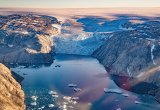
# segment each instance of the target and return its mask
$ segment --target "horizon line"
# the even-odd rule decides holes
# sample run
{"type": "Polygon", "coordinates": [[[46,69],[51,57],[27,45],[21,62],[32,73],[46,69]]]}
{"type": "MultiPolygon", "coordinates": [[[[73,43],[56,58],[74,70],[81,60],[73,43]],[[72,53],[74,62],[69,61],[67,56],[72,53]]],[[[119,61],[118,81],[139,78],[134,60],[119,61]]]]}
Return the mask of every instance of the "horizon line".
{"type": "Polygon", "coordinates": [[[0,9],[99,9],[112,8],[160,8],[160,6],[158,7],[81,7],[83,8],[77,7],[79,8],[73,7],[68,8],[70,7],[63,7],[65,8],[59,7],[54,8],[48,7],[50,8],[44,7],[43,8],[37,7],[0,7],[0,9]]]}

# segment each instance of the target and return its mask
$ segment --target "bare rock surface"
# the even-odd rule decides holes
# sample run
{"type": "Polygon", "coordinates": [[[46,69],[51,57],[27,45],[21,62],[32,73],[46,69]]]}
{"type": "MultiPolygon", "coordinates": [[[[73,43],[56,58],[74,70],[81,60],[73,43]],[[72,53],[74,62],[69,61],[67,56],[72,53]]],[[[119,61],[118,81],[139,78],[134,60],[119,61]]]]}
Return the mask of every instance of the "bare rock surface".
{"type": "Polygon", "coordinates": [[[56,25],[60,25],[60,24],[56,18],[54,17],[42,15],[34,15],[30,14],[26,15],[17,14],[13,14],[13,15],[4,16],[0,16],[0,52],[1,50],[0,57],[0,62],[7,63],[50,63],[54,60],[53,59],[51,54],[54,49],[54,44],[52,40],[52,36],[58,34],[59,30],[56,25]]]}
{"type": "Polygon", "coordinates": [[[7,67],[2,64],[0,64],[0,110],[25,110],[24,96],[24,92],[22,90],[20,85],[12,76],[11,72],[7,67]]]}

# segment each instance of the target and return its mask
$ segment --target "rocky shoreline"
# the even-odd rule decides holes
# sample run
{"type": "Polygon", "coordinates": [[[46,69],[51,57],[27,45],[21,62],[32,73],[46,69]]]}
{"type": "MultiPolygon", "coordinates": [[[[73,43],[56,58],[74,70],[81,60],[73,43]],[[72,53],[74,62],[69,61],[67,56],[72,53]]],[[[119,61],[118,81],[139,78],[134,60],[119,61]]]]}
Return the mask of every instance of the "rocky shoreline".
{"type": "MultiPolygon", "coordinates": [[[[128,28],[135,28],[135,30],[128,30],[120,32],[115,32],[110,39],[106,40],[106,42],[93,53],[92,56],[96,58],[104,65],[108,72],[112,75],[116,75],[125,77],[129,77],[130,79],[128,82],[130,86],[134,87],[134,86],[139,84],[143,82],[146,83],[155,85],[158,88],[154,89],[150,88],[148,92],[149,92],[154,95],[156,99],[160,102],[160,97],[158,93],[160,92],[160,59],[159,61],[160,55],[160,44],[159,46],[160,38],[159,34],[160,30],[159,31],[160,23],[157,21],[148,21],[150,22],[139,24],[129,24],[131,25],[124,24],[124,26],[128,25],[128,28]]],[[[145,86],[143,89],[145,90],[145,86]]],[[[140,90],[136,90],[137,92],[140,90]]]]}
{"type": "Polygon", "coordinates": [[[54,49],[54,44],[51,37],[59,33],[59,28],[58,30],[57,26],[60,25],[59,21],[54,17],[42,15],[32,15],[30,14],[26,15],[14,14],[12,15],[4,16],[0,16],[0,52],[1,50],[0,58],[0,62],[3,63],[27,63],[34,64],[32,63],[40,64],[47,63],[51,63],[53,62],[53,58],[52,53],[54,49]]]}

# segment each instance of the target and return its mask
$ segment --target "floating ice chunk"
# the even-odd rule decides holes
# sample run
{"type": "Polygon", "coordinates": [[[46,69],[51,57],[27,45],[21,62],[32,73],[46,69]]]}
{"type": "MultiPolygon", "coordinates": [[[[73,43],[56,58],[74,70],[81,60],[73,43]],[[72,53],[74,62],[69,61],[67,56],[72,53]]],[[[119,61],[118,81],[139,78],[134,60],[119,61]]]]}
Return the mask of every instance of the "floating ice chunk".
{"type": "Polygon", "coordinates": [[[135,104],[140,104],[142,103],[138,101],[134,101],[135,104]]]}
{"type": "Polygon", "coordinates": [[[53,93],[52,97],[56,98],[60,97],[58,95],[54,94],[53,93]]]}
{"type": "Polygon", "coordinates": [[[42,106],[41,109],[44,109],[45,107],[46,106],[42,106]]]}
{"type": "Polygon", "coordinates": [[[71,99],[72,98],[68,96],[64,96],[63,99],[67,101],[70,101],[71,99]]]}
{"type": "Polygon", "coordinates": [[[77,104],[77,101],[74,101],[71,103],[76,104],[77,104]]]}
{"type": "Polygon", "coordinates": [[[77,85],[75,84],[68,84],[68,87],[77,87],[77,85]]]}
{"type": "Polygon", "coordinates": [[[31,96],[32,101],[36,102],[34,101],[36,101],[38,97],[36,96],[31,96]]]}
{"type": "Polygon", "coordinates": [[[67,102],[63,102],[64,106],[65,105],[69,104],[67,102]]]}
{"type": "Polygon", "coordinates": [[[36,102],[32,102],[31,104],[32,106],[36,106],[38,104],[36,102]]]}
{"type": "Polygon", "coordinates": [[[107,93],[113,93],[122,94],[123,92],[119,89],[110,89],[104,88],[104,92],[107,93]]]}
{"type": "Polygon", "coordinates": [[[73,109],[75,107],[71,106],[69,106],[67,107],[73,109]]]}
{"type": "Polygon", "coordinates": [[[81,91],[81,89],[79,88],[74,88],[74,91],[77,92],[81,91]]]}
{"type": "Polygon", "coordinates": [[[63,108],[64,109],[68,108],[67,107],[64,103],[63,108]]]}
{"type": "Polygon", "coordinates": [[[49,108],[53,108],[54,106],[54,104],[49,104],[48,106],[49,108]]]}
{"type": "Polygon", "coordinates": [[[72,97],[72,100],[78,100],[80,98],[78,97],[72,97]]]}
{"type": "Polygon", "coordinates": [[[9,48],[10,46],[10,48],[14,46],[12,45],[8,45],[9,48]]]}
{"type": "Polygon", "coordinates": [[[48,94],[53,95],[57,95],[57,92],[53,91],[49,91],[48,94]]]}
{"type": "Polygon", "coordinates": [[[123,110],[121,108],[117,108],[116,110],[123,110]]]}
{"type": "Polygon", "coordinates": [[[125,93],[121,94],[125,97],[129,97],[129,94],[125,93]]]}

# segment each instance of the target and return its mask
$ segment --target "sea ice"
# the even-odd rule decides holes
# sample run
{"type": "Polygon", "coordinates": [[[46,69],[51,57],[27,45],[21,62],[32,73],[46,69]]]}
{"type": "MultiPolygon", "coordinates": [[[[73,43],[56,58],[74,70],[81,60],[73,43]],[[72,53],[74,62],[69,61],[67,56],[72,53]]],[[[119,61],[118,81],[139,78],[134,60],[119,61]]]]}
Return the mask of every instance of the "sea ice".
{"type": "Polygon", "coordinates": [[[71,97],[67,96],[65,96],[62,98],[69,102],[71,99],[71,97]]]}
{"type": "Polygon", "coordinates": [[[135,104],[140,104],[142,103],[138,101],[134,101],[135,104]]]}
{"type": "Polygon", "coordinates": [[[54,106],[54,104],[49,104],[48,106],[49,108],[53,108],[54,106]]]}
{"type": "Polygon", "coordinates": [[[125,97],[129,97],[129,94],[125,93],[121,94],[125,97]]]}
{"type": "Polygon", "coordinates": [[[31,104],[32,106],[36,106],[38,104],[36,102],[32,102],[31,104]]]}
{"type": "Polygon", "coordinates": [[[123,92],[119,89],[110,89],[104,88],[104,92],[107,93],[113,93],[122,94],[123,92]]]}
{"type": "Polygon", "coordinates": [[[75,84],[68,84],[68,87],[77,87],[77,85],[75,84]]]}
{"type": "Polygon", "coordinates": [[[74,91],[77,92],[81,91],[81,89],[79,88],[74,88],[74,91]]]}
{"type": "Polygon", "coordinates": [[[117,108],[116,110],[123,110],[121,108],[117,108]]]}
{"type": "Polygon", "coordinates": [[[31,96],[32,101],[36,101],[38,97],[36,96],[31,96]]]}
{"type": "Polygon", "coordinates": [[[53,91],[49,91],[48,94],[53,95],[57,95],[57,92],[53,91]]]}

